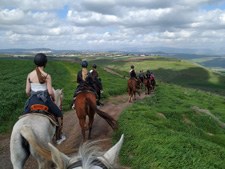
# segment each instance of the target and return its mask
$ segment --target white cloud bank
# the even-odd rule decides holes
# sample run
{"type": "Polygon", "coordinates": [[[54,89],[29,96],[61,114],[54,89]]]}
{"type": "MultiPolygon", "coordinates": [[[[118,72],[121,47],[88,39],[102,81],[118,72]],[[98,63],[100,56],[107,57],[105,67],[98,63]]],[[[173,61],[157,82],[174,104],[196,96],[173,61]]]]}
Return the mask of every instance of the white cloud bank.
{"type": "Polygon", "coordinates": [[[14,0],[0,0],[0,48],[35,48],[46,47],[54,49],[73,49],[77,50],[81,49],[128,50],[148,50],[149,48],[160,47],[189,48],[195,49],[200,48],[221,51],[225,43],[225,0],[136,0],[75,0],[14,0]]]}

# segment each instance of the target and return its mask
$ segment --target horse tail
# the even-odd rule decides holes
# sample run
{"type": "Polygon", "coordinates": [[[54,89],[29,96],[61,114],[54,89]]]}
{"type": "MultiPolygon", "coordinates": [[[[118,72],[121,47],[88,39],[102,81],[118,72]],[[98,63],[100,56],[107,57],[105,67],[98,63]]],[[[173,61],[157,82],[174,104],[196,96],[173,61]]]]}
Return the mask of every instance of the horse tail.
{"type": "Polygon", "coordinates": [[[41,145],[41,144],[37,142],[37,139],[32,130],[29,126],[26,126],[24,124],[20,132],[21,134],[26,140],[29,144],[31,144],[35,151],[42,156],[47,159],[51,161],[52,159],[51,155],[51,151],[45,147],[41,145]]]}
{"type": "Polygon", "coordinates": [[[86,98],[86,103],[88,103],[91,108],[101,117],[106,120],[108,124],[112,127],[113,130],[117,130],[118,128],[118,124],[116,120],[108,114],[98,109],[97,108],[94,104],[90,98],[86,98]]]}

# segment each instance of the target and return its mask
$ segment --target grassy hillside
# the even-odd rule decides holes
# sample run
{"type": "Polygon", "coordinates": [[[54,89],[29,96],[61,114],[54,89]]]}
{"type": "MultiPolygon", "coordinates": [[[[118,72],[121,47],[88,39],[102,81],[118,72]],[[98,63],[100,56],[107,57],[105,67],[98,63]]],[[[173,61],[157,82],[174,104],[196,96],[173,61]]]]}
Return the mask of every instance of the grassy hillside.
{"type": "Polygon", "coordinates": [[[124,62],[126,61],[106,62],[108,61],[102,62],[96,62],[101,65],[115,70],[127,76],[129,76],[130,65],[134,65],[137,73],[141,70],[147,71],[148,69],[153,72],[155,76],[157,81],[161,81],[172,84],[175,84],[187,87],[196,88],[216,93],[221,95],[225,95],[225,90],[224,86],[225,82],[225,77],[199,65],[188,61],[170,58],[160,57],[149,57],[149,59],[140,60],[134,61],[124,62]]]}
{"type": "Polygon", "coordinates": [[[127,108],[121,115],[118,120],[120,126],[119,131],[115,134],[115,138],[118,139],[123,132],[125,134],[125,138],[120,155],[120,161],[125,165],[131,166],[132,169],[166,168],[224,168],[225,150],[225,131],[223,125],[218,123],[215,119],[205,113],[206,110],[218,117],[221,122],[225,122],[225,101],[223,97],[197,90],[190,89],[162,83],[161,83],[152,97],[135,103],[132,107],[127,108]],[[198,110],[199,109],[207,109],[205,110],[198,110]],[[166,116],[163,119],[162,115],[166,116]]]}
{"type": "MultiPolygon", "coordinates": [[[[25,102],[28,97],[25,93],[26,79],[29,72],[36,68],[34,67],[33,61],[21,60],[0,60],[0,95],[3,97],[0,100],[0,133],[8,131],[17,120],[19,116],[23,113],[24,107],[25,102]]],[[[52,84],[55,89],[64,88],[64,96],[63,103],[64,111],[69,110],[72,102],[74,92],[77,86],[76,80],[77,72],[81,70],[80,64],[64,62],[54,61],[49,61],[45,69],[52,77],[52,84]]],[[[122,94],[126,92],[126,80],[115,75],[112,75],[104,70],[99,68],[99,77],[101,77],[103,85],[105,91],[101,97],[106,98],[110,96],[114,96],[122,94]]]]}

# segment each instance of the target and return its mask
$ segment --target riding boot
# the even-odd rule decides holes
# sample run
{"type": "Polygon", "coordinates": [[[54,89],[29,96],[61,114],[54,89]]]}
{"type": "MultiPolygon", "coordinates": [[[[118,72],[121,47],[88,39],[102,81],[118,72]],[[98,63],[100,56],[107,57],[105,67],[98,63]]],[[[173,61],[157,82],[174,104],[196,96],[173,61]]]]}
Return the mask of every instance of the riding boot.
{"type": "Polygon", "coordinates": [[[63,125],[63,121],[61,117],[57,117],[57,118],[59,125],[56,130],[56,140],[60,140],[62,137],[62,131],[63,125]]]}

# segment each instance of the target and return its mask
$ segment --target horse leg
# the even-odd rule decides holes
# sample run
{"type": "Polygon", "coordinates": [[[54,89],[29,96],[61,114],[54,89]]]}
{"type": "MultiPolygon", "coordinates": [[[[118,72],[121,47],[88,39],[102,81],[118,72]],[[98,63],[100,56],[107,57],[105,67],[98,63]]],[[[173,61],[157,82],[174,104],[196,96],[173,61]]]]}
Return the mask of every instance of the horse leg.
{"type": "Polygon", "coordinates": [[[147,86],[145,86],[145,95],[147,95],[147,90],[148,90],[147,86]]]}
{"type": "Polygon", "coordinates": [[[134,94],[132,90],[131,92],[130,101],[132,104],[133,100],[133,96],[134,94]]]}
{"type": "Polygon", "coordinates": [[[85,141],[85,132],[86,128],[85,130],[86,123],[85,118],[81,118],[80,117],[79,122],[80,125],[83,138],[83,144],[85,141]]]}
{"type": "Polygon", "coordinates": [[[128,91],[129,97],[128,102],[131,102],[131,92],[130,87],[128,87],[128,91]]]}
{"type": "Polygon", "coordinates": [[[90,110],[89,118],[89,122],[88,127],[89,125],[89,130],[88,139],[91,139],[92,126],[94,121],[94,113],[96,113],[92,110],[90,110]]]}
{"type": "Polygon", "coordinates": [[[24,165],[30,154],[28,146],[23,146],[23,141],[25,144],[26,140],[20,135],[19,131],[13,131],[13,133],[11,137],[10,144],[10,150],[11,160],[13,167],[13,169],[22,169],[24,165]]]}

